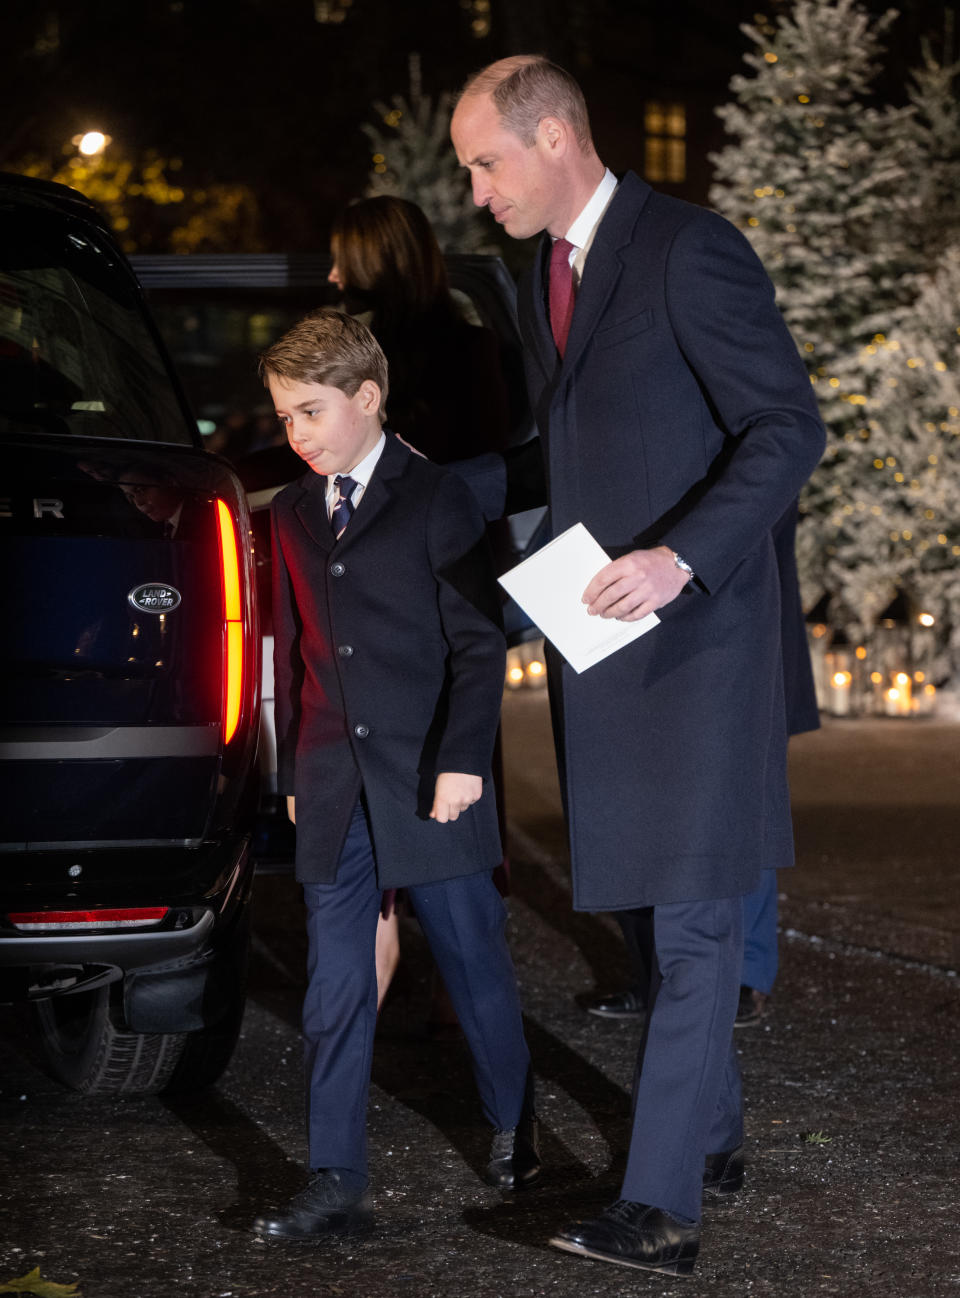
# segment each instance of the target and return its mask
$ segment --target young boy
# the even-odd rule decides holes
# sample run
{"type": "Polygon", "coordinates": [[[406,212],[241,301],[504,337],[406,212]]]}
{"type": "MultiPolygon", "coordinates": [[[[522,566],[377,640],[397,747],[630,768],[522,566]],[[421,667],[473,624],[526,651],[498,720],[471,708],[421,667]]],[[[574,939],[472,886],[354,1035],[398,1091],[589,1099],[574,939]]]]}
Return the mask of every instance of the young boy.
{"type": "Polygon", "coordinates": [[[482,521],[472,498],[457,478],[413,453],[381,428],[388,381],[385,357],[369,330],[347,315],[325,309],[308,315],[263,355],[260,368],[292,447],[312,471],[280,492],[273,502],[274,625],[278,783],[297,826],[296,875],[303,885],[308,931],[308,986],[303,1007],[310,1183],[280,1214],[258,1217],[253,1228],[261,1236],[318,1240],[359,1230],[371,1221],[367,1201],[366,1113],[377,1005],[375,934],[383,888],[406,887],[464,1030],[485,1115],[495,1129],[485,1180],[504,1189],[531,1185],[539,1175],[538,1132],[515,976],[504,933],[504,907],[490,873],[502,857],[490,765],[501,700],[505,649],[482,521]]]}

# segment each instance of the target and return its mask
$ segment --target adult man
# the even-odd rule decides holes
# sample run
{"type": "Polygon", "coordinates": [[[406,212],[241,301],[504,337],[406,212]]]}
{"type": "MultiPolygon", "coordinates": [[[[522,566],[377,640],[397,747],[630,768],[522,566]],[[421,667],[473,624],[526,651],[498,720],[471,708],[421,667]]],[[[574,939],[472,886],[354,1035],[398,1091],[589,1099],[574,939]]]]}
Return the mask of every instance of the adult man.
{"type": "MultiPolygon", "coordinates": [[[[583,95],[570,76],[538,56],[517,56],[491,65],[468,83],[453,115],[452,141],[472,180],[474,198],[515,238],[546,232],[537,261],[521,287],[520,310],[529,389],[540,433],[542,471],[555,535],[581,520],[613,557],[582,594],[591,614],[633,621],[656,609],[663,625],[579,676],[557,659],[551,665],[552,703],[570,838],[575,908],[589,911],[650,907],[654,954],[649,1013],[633,1089],[634,1121],[621,1199],[596,1219],[565,1227],[551,1242],[562,1249],[630,1266],[676,1273],[692,1271],[699,1244],[702,1195],[739,1190],[743,1178],[740,1082],[732,1042],[742,955],[741,897],[758,883],[761,869],[791,864],[777,564],[770,532],[820,457],[824,436],[804,370],[774,303],[771,285],[745,239],[715,214],[658,194],[630,172],[618,184],[594,150],[583,95]]],[[[486,511],[530,504],[535,496],[534,448],[490,476],[486,511]]]]}

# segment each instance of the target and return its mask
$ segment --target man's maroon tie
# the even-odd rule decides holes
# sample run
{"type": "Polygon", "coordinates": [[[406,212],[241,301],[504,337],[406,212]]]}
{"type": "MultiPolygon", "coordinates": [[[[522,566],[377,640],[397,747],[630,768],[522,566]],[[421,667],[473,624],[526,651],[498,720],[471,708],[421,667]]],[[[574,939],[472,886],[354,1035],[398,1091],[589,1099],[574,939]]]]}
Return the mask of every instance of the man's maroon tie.
{"type": "Polygon", "coordinates": [[[552,333],[561,358],[564,354],[572,319],[575,297],[574,293],[572,269],[569,258],[574,246],[562,237],[554,242],[551,254],[549,281],[549,312],[552,333]]]}

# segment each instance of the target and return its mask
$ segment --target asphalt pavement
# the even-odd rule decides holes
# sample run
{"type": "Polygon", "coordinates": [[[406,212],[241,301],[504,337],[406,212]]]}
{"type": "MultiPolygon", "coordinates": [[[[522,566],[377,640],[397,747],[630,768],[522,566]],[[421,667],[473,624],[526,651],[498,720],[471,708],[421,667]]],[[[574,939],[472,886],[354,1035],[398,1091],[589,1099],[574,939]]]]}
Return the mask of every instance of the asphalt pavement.
{"type": "Polygon", "coordinates": [[[489,1189],[478,1178],[488,1147],[462,1045],[428,1040],[429,964],[417,927],[405,925],[401,967],[380,1023],[370,1113],[371,1172],[377,1224],[371,1237],[320,1248],[261,1243],[248,1232],[252,1217],[302,1185],[302,1096],[297,1017],[303,979],[302,915],[294,881],[284,872],[258,876],[251,994],[239,1048],[219,1087],[193,1100],[83,1098],[63,1090],[40,1070],[18,1011],[0,1008],[0,1289],[34,1269],[83,1298],[264,1298],[268,1295],[424,1298],[684,1294],[692,1298],[812,1298],[819,1295],[935,1298],[960,1296],[960,1219],[955,1172],[960,1096],[956,1080],[960,990],[960,896],[955,865],[960,824],[960,727],[931,720],[837,721],[793,741],[792,772],[800,867],[781,874],[781,970],[769,1017],[738,1033],[747,1107],[749,1182],[741,1195],[706,1211],[700,1258],[693,1278],[676,1280],[591,1262],[550,1250],[546,1238],[565,1220],[595,1211],[616,1197],[629,1120],[629,1089],[639,1025],[599,1020],[581,1007],[590,993],[618,988],[627,974],[617,928],[608,916],[575,915],[570,909],[566,853],[544,695],[520,690],[505,699],[504,727],[513,881],[511,933],[537,1075],[547,1171],[541,1188],[514,1198],[489,1189]]]}

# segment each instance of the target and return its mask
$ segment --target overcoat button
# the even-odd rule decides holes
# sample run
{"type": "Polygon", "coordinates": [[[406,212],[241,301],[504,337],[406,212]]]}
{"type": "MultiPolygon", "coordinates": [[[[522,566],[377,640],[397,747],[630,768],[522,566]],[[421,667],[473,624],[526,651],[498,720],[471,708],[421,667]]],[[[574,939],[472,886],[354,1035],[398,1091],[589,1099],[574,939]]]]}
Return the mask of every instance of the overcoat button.
{"type": "Polygon", "coordinates": [[[335,577],[342,576],[346,570],[345,564],[339,561],[334,563],[330,567],[330,573],[335,577]]]}
{"type": "Polygon", "coordinates": [[[354,647],[348,644],[338,646],[338,655],[345,658],[352,656],[354,652],[354,647]]]}
{"type": "Polygon", "coordinates": [[[365,738],[369,735],[370,731],[369,727],[365,724],[361,723],[354,727],[355,736],[361,739],[365,738]]]}

